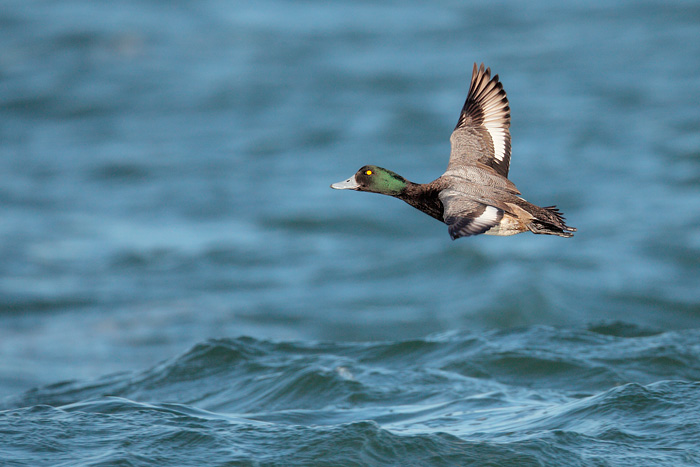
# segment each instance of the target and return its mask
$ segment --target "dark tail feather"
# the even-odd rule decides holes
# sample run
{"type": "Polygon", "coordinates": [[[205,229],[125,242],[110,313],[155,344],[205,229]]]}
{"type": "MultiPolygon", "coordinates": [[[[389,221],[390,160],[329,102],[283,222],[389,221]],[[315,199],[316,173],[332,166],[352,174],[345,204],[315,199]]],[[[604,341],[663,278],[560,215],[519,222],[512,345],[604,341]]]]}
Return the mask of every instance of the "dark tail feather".
{"type": "Polygon", "coordinates": [[[567,226],[565,222],[565,218],[555,205],[542,208],[544,216],[537,216],[528,226],[529,230],[536,234],[557,235],[563,237],[568,238],[573,236],[573,232],[577,231],[576,228],[567,226]]]}

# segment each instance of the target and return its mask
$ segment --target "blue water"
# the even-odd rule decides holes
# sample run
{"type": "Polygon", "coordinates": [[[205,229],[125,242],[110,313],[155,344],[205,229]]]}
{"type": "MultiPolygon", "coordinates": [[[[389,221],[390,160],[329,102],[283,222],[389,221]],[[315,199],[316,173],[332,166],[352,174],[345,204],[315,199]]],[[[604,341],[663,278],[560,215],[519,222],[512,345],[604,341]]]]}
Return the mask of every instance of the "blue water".
{"type": "Polygon", "coordinates": [[[695,2],[457,2],[119,1],[115,2],[7,0],[0,11],[0,464],[13,466],[186,465],[700,465],[700,209],[700,6],[695,2]],[[482,236],[451,241],[444,225],[394,199],[371,194],[333,191],[328,186],[372,162],[420,183],[433,180],[446,169],[450,141],[474,62],[485,62],[502,80],[511,104],[513,149],[510,177],[529,201],[541,205],[557,204],[578,232],[572,240],[526,234],[504,238],[482,236]]]}

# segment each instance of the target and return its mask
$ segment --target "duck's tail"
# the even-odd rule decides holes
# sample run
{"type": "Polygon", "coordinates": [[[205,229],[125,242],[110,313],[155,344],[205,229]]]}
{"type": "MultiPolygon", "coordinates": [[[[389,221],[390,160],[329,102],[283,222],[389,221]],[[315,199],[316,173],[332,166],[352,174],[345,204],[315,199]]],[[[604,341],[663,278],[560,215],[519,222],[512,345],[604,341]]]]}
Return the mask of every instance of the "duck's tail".
{"type": "Polygon", "coordinates": [[[573,236],[573,232],[577,231],[577,229],[566,225],[564,215],[554,206],[550,206],[542,208],[532,205],[535,209],[531,209],[530,212],[533,216],[532,221],[526,226],[530,231],[535,234],[555,235],[568,238],[573,236]]]}

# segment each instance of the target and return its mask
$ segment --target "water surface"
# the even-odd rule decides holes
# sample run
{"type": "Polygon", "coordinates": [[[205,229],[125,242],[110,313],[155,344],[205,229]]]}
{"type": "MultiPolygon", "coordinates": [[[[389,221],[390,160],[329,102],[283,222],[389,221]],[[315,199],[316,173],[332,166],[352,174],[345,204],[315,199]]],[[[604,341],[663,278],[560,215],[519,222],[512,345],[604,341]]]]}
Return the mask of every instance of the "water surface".
{"type": "Polygon", "coordinates": [[[9,2],[0,14],[0,398],[1,460],[12,465],[199,465],[204,456],[214,465],[358,464],[445,465],[677,465],[698,463],[696,413],[698,406],[697,330],[700,323],[700,110],[700,8],[693,2],[574,2],[566,5],[450,2],[159,2],[9,2]],[[449,145],[474,62],[485,62],[503,81],[512,109],[513,156],[510,176],[531,203],[558,205],[578,232],[572,240],[529,235],[450,240],[445,226],[393,198],[329,190],[329,184],[346,178],[367,162],[387,167],[418,183],[436,179],[446,168],[449,145]]]}

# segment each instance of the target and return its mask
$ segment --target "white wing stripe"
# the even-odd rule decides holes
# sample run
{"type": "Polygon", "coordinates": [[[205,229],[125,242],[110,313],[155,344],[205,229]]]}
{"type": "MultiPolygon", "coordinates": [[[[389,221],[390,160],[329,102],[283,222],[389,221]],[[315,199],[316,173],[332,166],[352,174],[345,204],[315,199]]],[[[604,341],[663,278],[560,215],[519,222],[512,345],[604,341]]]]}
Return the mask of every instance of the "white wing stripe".
{"type": "Polygon", "coordinates": [[[492,206],[486,206],[485,210],[480,216],[476,217],[474,221],[480,224],[489,225],[493,224],[498,221],[498,216],[499,210],[492,206]]]}
{"type": "Polygon", "coordinates": [[[499,125],[495,127],[488,124],[484,124],[491,137],[493,142],[495,155],[494,153],[494,158],[500,162],[504,160],[505,154],[505,133],[501,126],[499,125]]]}

